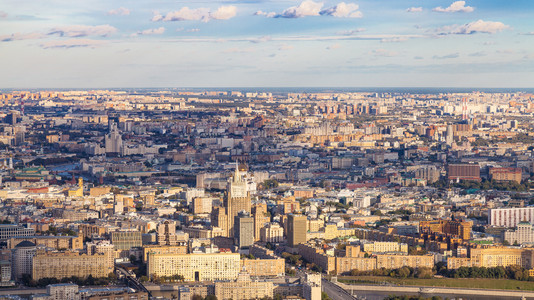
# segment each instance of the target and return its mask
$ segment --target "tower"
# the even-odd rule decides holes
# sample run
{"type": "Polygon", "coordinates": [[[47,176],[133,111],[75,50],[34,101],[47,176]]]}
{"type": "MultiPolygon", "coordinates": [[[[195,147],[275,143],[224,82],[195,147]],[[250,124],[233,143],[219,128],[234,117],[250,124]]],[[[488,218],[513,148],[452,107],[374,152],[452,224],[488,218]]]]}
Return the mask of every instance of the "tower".
{"type": "Polygon", "coordinates": [[[290,247],[294,247],[302,243],[306,243],[307,239],[306,237],[307,231],[306,227],[307,221],[307,217],[302,215],[298,215],[290,214],[288,216],[287,235],[288,243],[290,247]]]}
{"type": "Polygon", "coordinates": [[[235,171],[233,175],[229,180],[227,187],[227,193],[224,205],[226,209],[228,226],[228,235],[233,236],[234,232],[234,226],[235,218],[239,212],[244,211],[250,213],[251,211],[251,204],[250,193],[247,189],[247,184],[240,174],[237,162],[235,171]]]}
{"type": "Polygon", "coordinates": [[[254,242],[254,220],[247,211],[241,211],[235,218],[234,222],[235,226],[235,231],[234,235],[235,243],[240,249],[250,247],[254,242]]]}
{"type": "Polygon", "coordinates": [[[105,137],[105,149],[106,153],[114,153],[121,154],[123,146],[122,136],[118,130],[116,123],[112,122],[110,122],[109,128],[109,132],[105,137]]]}

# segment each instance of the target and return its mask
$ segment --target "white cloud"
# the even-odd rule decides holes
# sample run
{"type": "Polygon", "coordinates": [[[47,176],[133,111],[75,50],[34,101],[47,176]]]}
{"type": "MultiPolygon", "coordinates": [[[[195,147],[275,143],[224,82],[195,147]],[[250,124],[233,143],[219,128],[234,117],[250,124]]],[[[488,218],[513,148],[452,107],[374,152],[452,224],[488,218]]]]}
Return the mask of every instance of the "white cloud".
{"type": "Polygon", "coordinates": [[[340,48],[342,46],[338,43],[331,45],[326,47],[327,50],[332,50],[340,48]]]}
{"type": "Polygon", "coordinates": [[[247,53],[254,52],[254,49],[249,47],[250,48],[244,48],[232,47],[234,48],[229,48],[224,50],[223,53],[247,53]]]}
{"type": "Polygon", "coordinates": [[[404,37],[392,37],[390,38],[385,38],[381,40],[382,43],[399,42],[403,42],[408,40],[408,38],[404,37]]]}
{"type": "Polygon", "coordinates": [[[186,32],[191,33],[198,32],[201,30],[198,28],[190,28],[192,29],[187,29],[186,32]]]}
{"type": "Polygon", "coordinates": [[[237,12],[237,7],[235,6],[221,6],[214,12],[210,13],[210,17],[211,19],[220,20],[226,20],[235,17],[237,12]]]}
{"type": "Polygon", "coordinates": [[[274,12],[269,12],[269,13],[261,11],[261,10],[257,11],[252,15],[259,16],[265,16],[269,18],[273,18],[277,16],[278,15],[274,12]]]}
{"type": "Polygon", "coordinates": [[[41,44],[41,48],[42,47],[46,49],[53,48],[68,48],[87,47],[91,47],[93,48],[105,44],[105,41],[98,40],[84,39],[67,39],[69,40],[64,40],[52,41],[41,44]]]}
{"type": "Polygon", "coordinates": [[[21,40],[35,39],[39,39],[44,38],[44,34],[36,32],[26,33],[17,33],[19,32],[8,35],[4,35],[0,36],[0,41],[5,42],[21,40]]]}
{"type": "Polygon", "coordinates": [[[496,22],[479,20],[467,24],[461,25],[455,25],[447,26],[437,29],[437,33],[441,35],[456,34],[463,34],[486,33],[493,34],[505,30],[511,27],[500,22],[496,22]]]}
{"type": "Polygon", "coordinates": [[[139,31],[136,33],[132,34],[132,36],[145,35],[160,35],[164,33],[165,32],[165,28],[164,27],[160,27],[158,28],[148,29],[140,31],[139,31]]]}
{"type": "Polygon", "coordinates": [[[450,59],[457,58],[459,57],[459,53],[454,53],[445,55],[441,56],[435,55],[434,54],[433,59],[450,59]]]}
{"type": "Polygon", "coordinates": [[[294,49],[294,46],[285,44],[283,44],[277,49],[281,51],[287,50],[291,50],[294,49]]]}
{"type": "Polygon", "coordinates": [[[357,28],[357,29],[342,31],[337,34],[344,35],[354,35],[365,31],[367,29],[363,28],[357,28]]]}
{"type": "Polygon", "coordinates": [[[130,14],[130,10],[124,7],[119,7],[121,8],[111,10],[106,14],[111,15],[120,15],[125,16],[123,15],[128,15],[130,14]]]}
{"type": "Polygon", "coordinates": [[[408,12],[422,12],[423,10],[423,8],[421,7],[411,7],[405,10],[408,12]]]}
{"type": "Polygon", "coordinates": [[[72,25],[70,26],[65,26],[54,28],[48,33],[50,35],[57,34],[61,36],[72,37],[97,36],[106,37],[118,31],[115,27],[108,25],[89,26],[83,25],[72,25]]]}
{"type": "Polygon", "coordinates": [[[279,14],[274,17],[291,18],[299,18],[307,16],[318,16],[323,6],[323,3],[317,2],[310,0],[305,0],[298,6],[294,6],[289,8],[285,10],[280,14],[279,14]]]}
{"type": "Polygon", "coordinates": [[[454,1],[450,6],[446,8],[438,7],[434,8],[433,11],[440,12],[450,13],[459,12],[473,12],[474,8],[470,6],[465,6],[466,2],[466,1],[454,1]]]}
{"type": "Polygon", "coordinates": [[[358,4],[353,3],[349,3],[341,2],[336,5],[336,6],[320,11],[321,16],[322,15],[327,15],[336,17],[347,18],[360,18],[364,15],[358,10],[359,8],[358,4]]]}
{"type": "Polygon", "coordinates": [[[377,49],[372,51],[369,53],[375,56],[386,57],[393,57],[398,55],[398,53],[393,51],[391,51],[384,49],[377,49]]]}
{"type": "Polygon", "coordinates": [[[9,15],[5,12],[3,11],[0,11],[0,18],[5,18],[9,15]]]}
{"type": "Polygon", "coordinates": [[[200,21],[207,22],[211,20],[226,20],[235,17],[238,9],[234,6],[220,6],[217,10],[212,12],[209,8],[201,8],[191,9],[188,7],[183,7],[179,10],[170,12],[163,16],[159,12],[155,12],[152,21],[200,21]]]}

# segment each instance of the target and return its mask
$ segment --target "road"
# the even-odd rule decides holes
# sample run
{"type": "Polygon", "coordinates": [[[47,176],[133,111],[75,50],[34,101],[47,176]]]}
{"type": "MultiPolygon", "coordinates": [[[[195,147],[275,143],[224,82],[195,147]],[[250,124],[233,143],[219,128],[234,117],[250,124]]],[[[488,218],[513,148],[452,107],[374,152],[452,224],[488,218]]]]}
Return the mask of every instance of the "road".
{"type": "Polygon", "coordinates": [[[322,279],[322,291],[326,292],[331,299],[334,300],[347,300],[351,299],[355,300],[357,299],[353,296],[351,294],[335,284],[325,279],[322,279]]]}

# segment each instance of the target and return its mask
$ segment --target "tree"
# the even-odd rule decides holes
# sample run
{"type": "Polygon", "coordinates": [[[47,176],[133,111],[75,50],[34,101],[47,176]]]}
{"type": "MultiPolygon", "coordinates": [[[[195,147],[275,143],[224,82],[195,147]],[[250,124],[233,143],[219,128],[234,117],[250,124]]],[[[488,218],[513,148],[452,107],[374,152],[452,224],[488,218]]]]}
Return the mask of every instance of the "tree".
{"type": "Polygon", "coordinates": [[[203,300],[203,297],[200,295],[194,294],[196,295],[193,295],[191,299],[194,300],[203,300]]]}
{"type": "Polygon", "coordinates": [[[205,297],[204,300],[217,300],[217,297],[214,295],[209,295],[205,297]]]}
{"type": "Polygon", "coordinates": [[[332,300],[328,295],[326,292],[321,292],[321,300],[332,300]]]}
{"type": "Polygon", "coordinates": [[[407,278],[410,274],[411,273],[409,268],[405,266],[403,267],[399,269],[398,269],[397,273],[400,278],[407,278]]]}

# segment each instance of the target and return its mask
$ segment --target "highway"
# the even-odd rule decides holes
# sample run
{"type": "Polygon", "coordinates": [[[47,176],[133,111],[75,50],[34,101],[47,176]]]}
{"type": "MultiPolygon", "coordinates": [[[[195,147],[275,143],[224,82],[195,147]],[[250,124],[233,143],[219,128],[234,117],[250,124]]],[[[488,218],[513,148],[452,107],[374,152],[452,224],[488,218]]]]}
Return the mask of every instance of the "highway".
{"type": "Polygon", "coordinates": [[[357,299],[348,292],[335,284],[323,278],[322,281],[322,291],[326,292],[331,299],[334,300],[348,300],[352,299],[355,300],[357,299]]]}
{"type": "Polygon", "coordinates": [[[153,297],[150,291],[140,282],[133,276],[131,276],[125,269],[116,266],[115,268],[123,275],[125,280],[129,287],[131,287],[140,291],[147,292],[149,296],[149,299],[153,297]]]}

